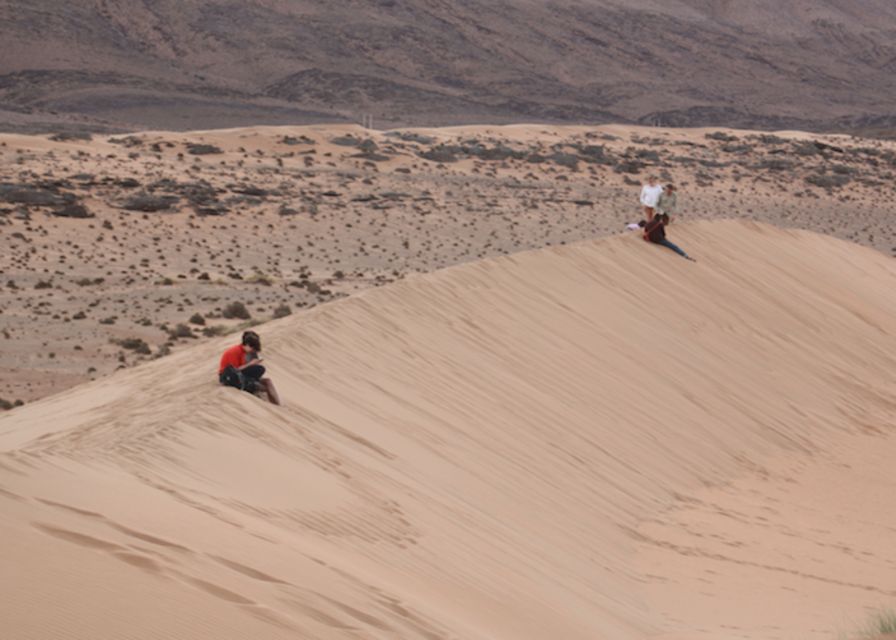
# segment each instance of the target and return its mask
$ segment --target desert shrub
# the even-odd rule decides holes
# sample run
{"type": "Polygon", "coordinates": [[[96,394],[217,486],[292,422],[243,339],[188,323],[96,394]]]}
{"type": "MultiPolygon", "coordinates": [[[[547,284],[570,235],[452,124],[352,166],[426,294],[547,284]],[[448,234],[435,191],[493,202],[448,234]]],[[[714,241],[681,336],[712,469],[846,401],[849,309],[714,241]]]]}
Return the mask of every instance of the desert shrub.
{"type": "Polygon", "coordinates": [[[198,325],[205,325],[205,318],[199,313],[194,313],[189,319],[190,323],[198,325]]]}
{"type": "Polygon", "coordinates": [[[148,212],[166,211],[171,209],[179,200],[178,196],[168,195],[155,195],[142,193],[126,199],[121,206],[125,209],[133,211],[148,212]]]}
{"type": "Polygon", "coordinates": [[[59,142],[80,141],[92,141],[92,135],[87,132],[61,132],[50,136],[50,140],[59,142]]]}
{"type": "Polygon", "coordinates": [[[316,144],[314,140],[303,135],[297,137],[291,136],[284,136],[281,142],[287,145],[292,145],[307,144],[311,145],[316,144]]]}
{"type": "Polygon", "coordinates": [[[493,161],[512,159],[519,159],[525,156],[524,152],[514,150],[504,145],[498,145],[492,148],[487,147],[480,145],[475,145],[477,146],[467,152],[471,155],[474,155],[484,160],[493,161]]]}
{"type": "Polygon", "coordinates": [[[172,338],[194,338],[195,336],[193,333],[191,328],[187,325],[182,323],[178,323],[173,329],[169,331],[169,336],[172,338]]]}
{"type": "Polygon", "coordinates": [[[822,188],[828,189],[840,187],[850,182],[851,178],[845,175],[834,175],[814,174],[806,177],[806,182],[822,188]]]}
{"type": "Polygon", "coordinates": [[[634,160],[625,160],[618,163],[614,166],[614,171],[617,173],[622,173],[637,174],[646,166],[641,162],[634,160]]]}
{"type": "Polygon", "coordinates": [[[436,142],[435,138],[412,132],[389,132],[384,134],[391,137],[393,136],[408,142],[415,142],[421,144],[430,145],[436,142]]]}
{"type": "Polygon", "coordinates": [[[127,338],[118,341],[118,345],[126,349],[134,351],[139,354],[149,355],[152,352],[148,344],[143,340],[139,338],[127,338]]]}
{"type": "Polygon", "coordinates": [[[187,146],[188,152],[192,155],[203,155],[220,154],[224,152],[221,149],[213,145],[207,144],[188,143],[187,146]]]}
{"type": "Polygon", "coordinates": [[[138,147],[144,144],[142,140],[136,136],[126,136],[122,138],[109,138],[109,142],[113,144],[119,144],[123,145],[127,147],[138,147]]]}
{"type": "Polygon", "coordinates": [[[645,160],[651,162],[658,162],[660,159],[660,155],[656,150],[650,149],[640,149],[634,154],[638,159],[645,160]]]}
{"type": "Polygon", "coordinates": [[[273,310],[273,318],[282,318],[291,315],[292,312],[290,307],[285,304],[281,304],[273,310]]]}
{"type": "Polygon", "coordinates": [[[554,163],[561,166],[572,169],[576,169],[578,166],[579,158],[577,155],[560,152],[556,152],[547,157],[554,163]]]}
{"type": "Polygon", "coordinates": [[[263,273],[257,273],[245,278],[246,282],[247,282],[264,286],[270,286],[273,284],[271,279],[263,273]]]}
{"type": "Polygon", "coordinates": [[[222,312],[222,316],[227,319],[240,319],[247,320],[251,318],[251,314],[243,303],[238,301],[234,301],[225,306],[222,312]]]}
{"type": "Polygon", "coordinates": [[[581,145],[576,148],[588,162],[600,162],[608,159],[605,146],[601,145],[581,145]]]}
{"type": "Polygon", "coordinates": [[[360,145],[361,140],[350,135],[333,138],[329,141],[333,144],[340,146],[356,147],[360,145]]]}
{"type": "Polygon", "coordinates": [[[752,145],[742,144],[726,144],[721,147],[722,152],[737,154],[745,154],[750,153],[753,149],[752,145]]]}
{"type": "Polygon", "coordinates": [[[733,142],[738,140],[738,137],[733,135],[727,134],[723,132],[711,132],[704,135],[706,139],[714,140],[724,142],[733,142]]]}
{"type": "Polygon", "coordinates": [[[168,344],[164,344],[159,347],[155,357],[156,359],[164,357],[171,354],[171,349],[168,344]]]}
{"type": "Polygon", "coordinates": [[[789,160],[781,158],[767,158],[759,161],[755,166],[759,169],[766,169],[774,171],[785,171],[793,169],[794,163],[789,160]]]}
{"type": "Polygon", "coordinates": [[[697,185],[703,187],[712,186],[716,177],[714,174],[703,171],[697,171],[694,176],[696,181],[697,185]]]}
{"type": "Polygon", "coordinates": [[[92,218],[96,216],[83,205],[75,203],[70,203],[59,207],[51,212],[52,215],[59,217],[81,219],[92,218]]]}
{"type": "Polygon", "coordinates": [[[896,612],[890,611],[880,611],[875,616],[873,623],[875,631],[880,634],[896,634],[896,612]]]}
{"type": "Polygon", "coordinates": [[[448,163],[457,161],[457,154],[461,152],[461,148],[451,145],[438,145],[417,155],[427,160],[440,163],[448,163]]]}
{"type": "Polygon", "coordinates": [[[777,136],[769,134],[762,134],[757,136],[760,142],[764,144],[769,145],[783,144],[787,142],[787,139],[777,136]]]}
{"type": "Polygon", "coordinates": [[[358,147],[361,151],[367,153],[371,153],[371,154],[379,149],[379,147],[375,141],[371,139],[366,139],[361,141],[358,147]]]}
{"type": "Polygon", "coordinates": [[[875,612],[868,623],[856,634],[852,637],[863,640],[874,640],[885,637],[889,638],[892,634],[896,634],[896,612],[889,610],[880,610],[875,612]]]}
{"type": "Polygon", "coordinates": [[[793,151],[796,155],[803,156],[810,156],[819,154],[820,150],[813,142],[800,142],[798,143],[794,143],[793,147],[793,151]]]}

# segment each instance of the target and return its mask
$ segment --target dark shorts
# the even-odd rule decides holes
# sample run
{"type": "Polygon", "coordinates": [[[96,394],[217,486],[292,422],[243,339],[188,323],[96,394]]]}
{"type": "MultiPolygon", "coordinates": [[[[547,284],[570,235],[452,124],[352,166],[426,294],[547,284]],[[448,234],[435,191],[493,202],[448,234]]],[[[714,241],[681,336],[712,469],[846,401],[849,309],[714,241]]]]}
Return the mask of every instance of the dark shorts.
{"type": "Polygon", "coordinates": [[[265,372],[265,367],[261,365],[252,365],[239,371],[233,370],[232,372],[227,370],[219,375],[219,380],[221,384],[238,388],[251,393],[255,393],[261,389],[261,385],[260,381],[265,372]]]}

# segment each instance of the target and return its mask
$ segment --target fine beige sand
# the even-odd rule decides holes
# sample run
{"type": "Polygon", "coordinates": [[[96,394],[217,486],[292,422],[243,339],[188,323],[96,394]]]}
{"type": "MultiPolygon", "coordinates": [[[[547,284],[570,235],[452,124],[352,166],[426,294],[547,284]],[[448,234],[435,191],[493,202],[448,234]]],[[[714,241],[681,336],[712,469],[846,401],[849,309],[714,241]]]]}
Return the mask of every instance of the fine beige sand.
{"type": "Polygon", "coordinates": [[[827,236],[744,220],[674,224],[669,237],[700,257],[692,264],[631,234],[478,261],[406,279],[261,326],[267,364],[286,402],[279,408],[215,383],[216,359],[235,337],[221,337],[0,415],[0,568],[0,613],[4,637],[19,639],[301,638],[564,639],[831,639],[864,623],[869,612],[896,599],[896,513],[893,509],[896,399],[896,262],[879,252],[827,236]]]}

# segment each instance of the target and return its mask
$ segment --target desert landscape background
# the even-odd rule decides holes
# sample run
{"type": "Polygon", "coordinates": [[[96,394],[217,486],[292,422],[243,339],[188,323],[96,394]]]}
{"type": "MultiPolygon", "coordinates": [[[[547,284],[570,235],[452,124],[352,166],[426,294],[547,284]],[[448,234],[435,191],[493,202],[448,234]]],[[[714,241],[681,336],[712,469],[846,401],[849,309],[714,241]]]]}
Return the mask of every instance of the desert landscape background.
{"type": "Polygon", "coordinates": [[[896,6],[886,1],[585,0],[554,2],[514,1],[94,0],[70,4],[0,0],[0,339],[5,364],[0,379],[0,635],[14,640],[195,638],[695,640],[892,640],[896,631],[896,517],[891,509],[896,405],[896,237],[894,229],[896,6]],[[218,357],[247,327],[257,327],[283,407],[217,384],[218,357]],[[643,216],[637,193],[649,175],[678,186],[678,207],[667,235],[697,260],[691,263],[625,229],[643,216]]]}
{"type": "Polygon", "coordinates": [[[0,5],[0,129],[8,131],[175,129],[179,130],[360,120],[367,113],[382,127],[528,122],[579,124],[615,123],[858,132],[892,135],[896,120],[892,105],[896,79],[896,6],[888,0],[755,0],[749,3],[716,0],[568,0],[546,3],[529,0],[448,2],[440,0],[330,0],[87,0],[62,6],[52,0],[4,0],[0,5]]]}

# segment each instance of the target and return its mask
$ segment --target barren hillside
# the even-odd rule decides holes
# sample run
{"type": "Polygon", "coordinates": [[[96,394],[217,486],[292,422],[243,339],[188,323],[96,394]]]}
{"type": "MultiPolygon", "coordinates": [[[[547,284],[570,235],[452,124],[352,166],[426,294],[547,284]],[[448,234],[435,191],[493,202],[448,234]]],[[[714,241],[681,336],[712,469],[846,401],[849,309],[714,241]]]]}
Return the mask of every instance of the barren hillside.
{"type": "Polygon", "coordinates": [[[60,127],[186,129],[268,123],[357,120],[367,112],[381,125],[446,124],[477,121],[632,122],[678,126],[726,125],[757,128],[850,129],[893,127],[896,5],[882,0],[845,0],[732,3],[720,0],[511,2],[404,0],[311,2],[307,0],[90,0],[62,5],[52,0],[3,0],[0,9],[0,124],[6,131],[60,127]]]}

